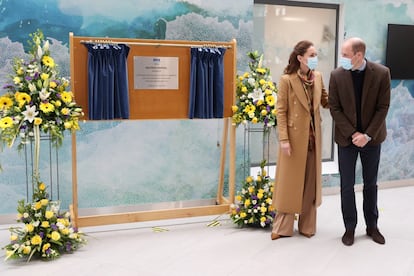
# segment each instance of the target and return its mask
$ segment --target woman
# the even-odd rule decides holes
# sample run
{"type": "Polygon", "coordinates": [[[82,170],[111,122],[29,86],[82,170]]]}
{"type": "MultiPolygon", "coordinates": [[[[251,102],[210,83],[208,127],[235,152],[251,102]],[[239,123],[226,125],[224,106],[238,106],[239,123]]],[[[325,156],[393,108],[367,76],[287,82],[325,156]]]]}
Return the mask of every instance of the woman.
{"type": "Polygon", "coordinates": [[[289,57],[289,61],[280,80],[278,91],[277,109],[278,113],[277,117],[279,141],[279,153],[276,172],[275,191],[273,201],[277,214],[274,220],[271,238],[273,240],[283,237],[293,236],[295,214],[299,214],[298,227],[299,233],[309,238],[316,233],[316,209],[321,203],[321,125],[320,106],[328,108],[328,95],[324,87],[321,74],[315,70],[318,62],[316,49],[311,42],[305,40],[297,43],[289,57]]]}

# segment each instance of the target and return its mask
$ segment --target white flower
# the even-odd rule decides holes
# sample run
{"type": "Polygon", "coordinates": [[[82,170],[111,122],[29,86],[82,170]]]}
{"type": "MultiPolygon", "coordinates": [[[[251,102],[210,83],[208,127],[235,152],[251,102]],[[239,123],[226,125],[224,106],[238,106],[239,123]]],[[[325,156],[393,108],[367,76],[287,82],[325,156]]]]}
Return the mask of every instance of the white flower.
{"type": "Polygon", "coordinates": [[[39,94],[40,99],[43,101],[47,100],[49,97],[51,93],[46,91],[46,90],[44,87],[41,92],[39,94]]]}
{"type": "Polygon", "coordinates": [[[29,216],[29,215],[26,211],[23,215],[24,218],[28,218],[29,216]]]}
{"type": "Polygon", "coordinates": [[[31,105],[26,105],[26,110],[21,113],[24,115],[24,120],[26,120],[32,123],[35,117],[36,116],[37,116],[39,112],[37,111],[36,110],[36,105],[30,106],[31,105]]]}
{"type": "Polygon", "coordinates": [[[47,39],[43,46],[43,51],[45,52],[49,50],[49,42],[47,39]]]}
{"type": "Polygon", "coordinates": [[[30,83],[29,82],[28,87],[30,91],[30,92],[34,92],[38,90],[37,89],[35,85],[36,84],[30,83]]]}
{"type": "Polygon", "coordinates": [[[254,78],[248,78],[248,82],[251,86],[255,86],[256,82],[254,78]]]}
{"type": "Polygon", "coordinates": [[[43,53],[42,48],[41,49],[40,45],[38,45],[37,52],[37,56],[38,58],[42,57],[43,53]]]}
{"type": "Polygon", "coordinates": [[[257,101],[259,100],[264,101],[264,94],[261,89],[262,88],[256,88],[258,89],[254,89],[253,92],[248,94],[248,97],[252,99],[254,100],[252,101],[257,101]]]}
{"type": "Polygon", "coordinates": [[[58,228],[62,230],[63,229],[65,229],[64,223],[63,225],[61,222],[57,222],[56,225],[58,228]]]}
{"type": "MultiPolygon", "coordinates": [[[[40,221],[36,221],[32,223],[34,227],[38,227],[40,225],[40,221]]],[[[36,213],[35,216],[37,217],[41,217],[42,216],[41,213],[36,213]]]]}

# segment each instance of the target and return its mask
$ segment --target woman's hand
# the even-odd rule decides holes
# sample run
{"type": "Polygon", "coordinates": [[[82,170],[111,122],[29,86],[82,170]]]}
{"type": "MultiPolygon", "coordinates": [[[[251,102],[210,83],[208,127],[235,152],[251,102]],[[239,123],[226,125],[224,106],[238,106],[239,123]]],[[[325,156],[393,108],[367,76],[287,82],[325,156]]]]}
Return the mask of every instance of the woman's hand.
{"type": "Polygon", "coordinates": [[[289,141],[281,141],[280,144],[282,153],[287,155],[290,156],[291,154],[291,147],[289,141]]]}

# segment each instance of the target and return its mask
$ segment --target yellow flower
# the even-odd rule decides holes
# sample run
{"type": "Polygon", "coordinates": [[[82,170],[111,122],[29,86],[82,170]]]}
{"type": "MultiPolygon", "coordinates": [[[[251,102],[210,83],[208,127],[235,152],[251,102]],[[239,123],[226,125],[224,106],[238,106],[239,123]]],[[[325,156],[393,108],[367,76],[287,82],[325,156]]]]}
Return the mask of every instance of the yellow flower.
{"type": "Polygon", "coordinates": [[[42,61],[43,64],[49,67],[53,68],[55,65],[53,58],[52,58],[49,56],[45,56],[47,55],[43,56],[42,61]]]}
{"type": "Polygon", "coordinates": [[[275,97],[274,99],[273,95],[269,95],[267,96],[266,97],[266,101],[269,106],[274,106],[275,102],[275,97]]]}
{"type": "Polygon", "coordinates": [[[273,201],[272,200],[271,198],[267,198],[266,201],[267,204],[269,204],[273,201]]]}
{"type": "Polygon", "coordinates": [[[260,85],[263,85],[267,82],[263,79],[260,79],[259,82],[260,85]]]}
{"type": "Polygon", "coordinates": [[[262,100],[258,100],[256,103],[256,106],[260,106],[264,103],[263,102],[262,100]]]}
{"type": "Polygon", "coordinates": [[[251,202],[250,199],[246,199],[244,203],[245,208],[246,207],[250,206],[251,202]]]}
{"type": "Polygon", "coordinates": [[[4,96],[1,96],[0,99],[0,111],[1,109],[5,110],[9,109],[12,105],[13,104],[12,100],[8,97],[4,96]]]}
{"type": "Polygon", "coordinates": [[[242,199],[243,198],[239,195],[237,195],[236,198],[236,200],[240,202],[242,199]]]}
{"type": "Polygon", "coordinates": [[[24,246],[23,250],[23,254],[27,255],[30,254],[31,250],[31,247],[29,246],[24,246]]]}
{"type": "Polygon", "coordinates": [[[38,117],[35,117],[34,120],[34,125],[41,125],[42,121],[43,121],[42,118],[38,117]]]}
{"type": "Polygon", "coordinates": [[[264,195],[264,194],[259,192],[257,195],[258,200],[259,199],[262,199],[264,195]]]}
{"type": "Polygon", "coordinates": [[[260,209],[261,212],[264,213],[268,210],[267,209],[265,206],[262,206],[260,209]]]}
{"type": "Polygon", "coordinates": [[[50,104],[52,103],[46,102],[48,103],[40,103],[40,107],[39,105],[40,110],[47,114],[48,113],[53,112],[55,110],[54,105],[50,104]]]}
{"type": "Polygon", "coordinates": [[[238,107],[234,105],[233,104],[232,109],[233,113],[237,112],[238,111],[238,107]]]}
{"type": "Polygon", "coordinates": [[[40,191],[44,191],[46,187],[44,183],[42,183],[44,182],[40,183],[38,187],[40,191]]]}
{"type": "Polygon", "coordinates": [[[245,113],[254,113],[256,109],[256,107],[254,105],[250,104],[246,106],[244,110],[245,113]]]}
{"type": "Polygon", "coordinates": [[[263,116],[266,116],[267,114],[267,110],[263,109],[261,112],[262,117],[263,116]]]}
{"type": "Polygon", "coordinates": [[[47,244],[44,244],[42,248],[42,252],[46,252],[50,247],[51,246],[50,243],[45,243],[47,244]]]}
{"type": "Polygon", "coordinates": [[[58,241],[61,237],[59,233],[60,232],[54,231],[51,233],[51,239],[55,241],[58,241]]]}
{"type": "Polygon", "coordinates": [[[40,201],[43,206],[46,206],[48,204],[49,200],[47,199],[43,199],[40,201]]]}
{"type": "Polygon", "coordinates": [[[248,215],[244,212],[241,212],[240,215],[241,218],[244,218],[248,215]]]}
{"type": "Polygon", "coordinates": [[[272,115],[276,116],[277,114],[277,109],[273,109],[272,111],[272,115]]]}
{"type": "Polygon", "coordinates": [[[51,211],[46,211],[45,214],[46,219],[51,219],[54,215],[55,214],[51,211]]]}
{"type": "Polygon", "coordinates": [[[261,217],[260,220],[261,222],[265,222],[267,220],[266,217],[261,217]]]}
{"type": "Polygon", "coordinates": [[[30,103],[31,99],[31,96],[29,94],[22,92],[17,92],[15,96],[17,101],[20,103],[23,102],[23,104],[28,103],[30,103]]]}
{"type": "Polygon", "coordinates": [[[62,102],[68,103],[72,102],[72,92],[62,92],[61,95],[61,99],[64,101],[62,102]]]}
{"type": "Polygon", "coordinates": [[[30,224],[25,224],[25,228],[28,233],[30,233],[34,231],[34,228],[33,224],[29,223],[30,224]]]}
{"type": "Polygon", "coordinates": [[[248,190],[251,195],[255,190],[256,189],[252,186],[250,186],[249,185],[248,190]]]}
{"type": "Polygon", "coordinates": [[[64,115],[69,115],[70,111],[70,109],[65,107],[66,108],[62,108],[61,113],[64,115]]]}
{"type": "Polygon", "coordinates": [[[273,93],[271,89],[265,89],[264,93],[267,95],[272,95],[272,93],[273,93]]]}
{"type": "Polygon", "coordinates": [[[257,67],[256,72],[263,74],[266,73],[266,69],[264,68],[258,68],[257,67]]]}
{"type": "Polygon", "coordinates": [[[64,229],[60,229],[60,231],[63,235],[67,236],[70,232],[68,228],[62,228],[64,229]]]}
{"type": "Polygon", "coordinates": [[[45,73],[42,73],[40,76],[42,80],[47,80],[49,78],[49,74],[45,73]]]}
{"type": "Polygon", "coordinates": [[[41,202],[39,201],[34,204],[34,208],[35,210],[39,210],[42,206],[41,202]]]}
{"type": "Polygon", "coordinates": [[[257,123],[258,122],[258,118],[257,117],[253,117],[252,122],[253,123],[257,123]]]}
{"type": "Polygon", "coordinates": [[[56,107],[60,107],[62,104],[60,100],[58,100],[54,102],[54,104],[56,107]]]}
{"type": "Polygon", "coordinates": [[[65,130],[66,129],[71,129],[72,127],[72,122],[68,121],[64,123],[65,130]]]}
{"type": "Polygon", "coordinates": [[[13,82],[16,84],[18,84],[22,81],[21,80],[20,78],[16,76],[16,77],[13,78],[13,82]]]}
{"type": "Polygon", "coordinates": [[[262,180],[261,176],[259,175],[258,175],[256,180],[257,182],[261,182],[262,180]]]}
{"type": "Polygon", "coordinates": [[[251,183],[253,180],[254,179],[250,176],[249,175],[246,179],[247,184],[248,183],[251,183]]]}
{"type": "Polygon", "coordinates": [[[248,90],[246,86],[244,86],[241,88],[241,92],[246,93],[248,90]]]}
{"type": "Polygon", "coordinates": [[[14,251],[12,250],[6,250],[6,259],[10,257],[14,254],[14,251]]]}
{"type": "Polygon", "coordinates": [[[52,88],[56,88],[57,86],[56,82],[52,81],[49,83],[49,87],[52,88]]]}
{"type": "Polygon", "coordinates": [[[18,75],[22,75],[24,72],[22,68],[21,67],[17,69],[16,72],[18,75]]]}
{"type": "Polygon", "coordinates": [[[12,241],[16,241],[18,238],[18,236],[13,234],[13,235],[10,236],[10,240],[12,241]]]}
{"type": "Polygon", "coordinates": [[[49,221],[42,221],[41,226],[43,228],[49,228],[50,226],[50,225],[49,221]]]}
{"type": "Polygon", "coordinates": [[[37,245],[41,244],[42,240],[42,238],[38,235],[36,235],[32,237],[31,240],[31,244],[33,245],[37,245]]]}
{"type": "Polygon", "coordinates": [[[13,119],[10,117],[5,117],[1,119],[0,120],[0,128],[3,129],[9,128],[13,126],[13,119]]]}
{"type": "Polygon", "coordinates": [[[249,77],[249,73],[247,72],[245,72],[243,76],[244,78],[248,78],[249,77]]]}
{"type": "Polygon", "coordinates": [[[262,176],[266,176],[267,174],[266,170],[264,169],[262,169],[262,176]]]}

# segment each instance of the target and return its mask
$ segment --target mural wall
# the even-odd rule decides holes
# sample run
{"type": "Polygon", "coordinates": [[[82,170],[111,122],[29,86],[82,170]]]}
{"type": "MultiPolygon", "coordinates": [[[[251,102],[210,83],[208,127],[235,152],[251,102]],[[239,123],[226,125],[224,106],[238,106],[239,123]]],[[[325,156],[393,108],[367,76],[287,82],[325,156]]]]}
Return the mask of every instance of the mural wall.
{"type": "MultiPolygon", "coordinates": [[[[152,121],[98,122],[85,122],[77,136],[79,201],[80,208],[90,208],[215,198],[220,161],[222,124],[221,120],[157,120],[152,121]]],[[[115,2],[110,0],[29,0],[23,1],[1,0],[0,5],[0,82],[2,86],[10,82],[11,63],[14,57],[25,57],[25,49],[29,34],[40,28],[51,41],[51,52],[63,76],[69,76],[68,32],[83,36],[117,37],[180,40],[228,41],[236,37],[238,45],[237,53],[238,71],[247,70],[246,52],[252,50],[253,24],[253,0],[212,0],[208,1],[196,0],[181,1],[175,0],[128,0],[115,2]]],[[[411,165],[414,160],[414,96],[414,81],[393,80],[391,109],[387,120],[389,135],[383,147],[380,181],[414,178],[414,173],[411,165]]],[[[414,2],[409,0],[394,1],[390,0],[368,1],[362,7],[359,0],[321,1],[327,3],[340,3],[344,18],[344,36],[361,36],[368,44],[368,59],[383,63],[385,58],[386,29],[388,23],[414,24],[414,2]],[[366,14],[370,14],[369,19],[365,20],[366,14]]],[[[19,154],[14,148],[3,150],[0,156],[3,171],[0,175],[0,214],[14,214],[17,200],[26,198],[26,183],[24,153],[19,154]]],[[[64,207],[71,203],[71,142],[68,136],[59,152],[60,198],[64,207]]],[[[243,176],[243,129],[237,129],[237,184],[243,176]]],[[[339,181],[337,175],[325,175],[324,186],[337,186],[339,181]]],[[[41,166],[41,175],[48,175],[49,164],[45,161],[41,166]]],[[[276,81],[280,76],[272,76],[276,81]]]]}

